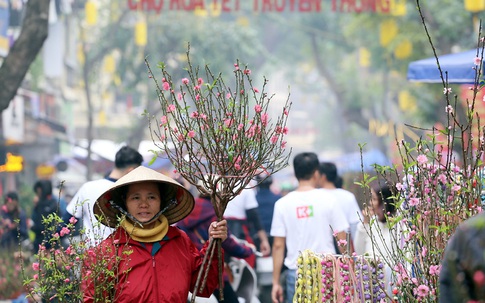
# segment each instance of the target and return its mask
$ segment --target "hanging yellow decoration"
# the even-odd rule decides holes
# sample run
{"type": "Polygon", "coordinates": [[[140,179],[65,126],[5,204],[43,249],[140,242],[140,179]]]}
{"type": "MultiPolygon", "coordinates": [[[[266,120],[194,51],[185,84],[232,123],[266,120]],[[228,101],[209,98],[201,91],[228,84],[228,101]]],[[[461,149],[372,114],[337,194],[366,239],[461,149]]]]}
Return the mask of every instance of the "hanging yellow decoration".
{"type": "Polygon", "coordinates": [[[413,112],[417,110],[416,100],[408,91],[404,90],[400,91],[398,97],[399,107],[402,111],[407,112],[413,112]]]}
{"type": "Polygon", "coordinates": [[[196,7],[194,10],[194,15],[198,17],[207,17],[208,15],[208,13],[206,9],[200,7],[196,7]]]}
{"type": "Polygon", "coordinates": [[[359,65],[362,67],[369,67],[371,62],[371,55],[370,51],[366,48],[365,47],[361,47],[360,46],[358,56],[359,54],[359,65]]]}
{"type": "Polygon", "coordinates": [[[115,74],[113,78],[113,82],[115,86],[120,86],[122,81],[121,80],[120,76],[117,74],[115,74]]]}
{"type": "Polygon", "coordinates": [[[95,25],[97,21],[97,11],[96,4],[91,0],[87,0],[85,6],[85,16],[86,24],[89,25],[95,25]]]}
{"type": "Polygon", "coordinates": [[[110,19],[113,23],[120,18],[121,14],[121,9],[118,1],[111,1],[110,4],[110,19]]]}
{"type": "Polygon", "coordinates": [[[219,17],[221,14],[222,10],[222,6],[214,1],[211,5],[210,3],[210,10],[211,16],[215,17],[219,17]]]}
{"type": "Polygon", "coordinates": [[[114,73],[116,68],[116,64],[114,56],[110,54],[111,55],[107,55],[104,59],[104,63],[103,68],[104,66],[104,71],[109,74],[113,74],[114,73]]]}
{"type": "Polygon", "coordinates": [[[409,57],[412,53],[412,44],[407,38],[399,43],[394,51],[394,54],[397,59],[405,59],[409,57]]]}
{"type": "Polygon", "coordinates": [[[0,37],[0,49],[2,49],[6,51],[8,51],[10,47],[10,43],[8,38],[4,37],[0,37]]]}
{"type": "Polygon", "coordinates": [[[250,22],[248,18],[244,16],[239,16],[236,21],[239,26],[244,27],[248,27],[250,24],[250,22]]]}
{"type": "Polygon", "coordinates": [[[389,5],[390,3],[390,9],[391,15],[396,16],[405,16],[407,11],[406,8],[406,0],[390,0],[389,5]]]}
{"type": "Polygon", "coordinates": [[[468,11],[473,12],[477,12],[485,10],[485,0],[466,0],[464,1],[465,9],[468,11]]]}
{"type": "Polygon", "coordinates": [[[395,20],[393,19],[387,19],[380,24],[380,45],[384,47],[386,46],[394,39],[398,32],[398,28],[395,20]]]}
{"type": "Polygon", "coordinates": [[[138,46],[145,46],[147,43],[147,25],[145,21],[138,21],[135,25],[135,44],[138,46]]]}
{"type": "Polygon", "coordinates": [[[76,52],[78,63],[79,61],[80,65],[84,65],[85,61],[85,57],[83,49],[82,44],[78,44],[77,47],[77,52],[76,52]]]}
{"type": "Polygon", "coordinates": [[[107,123],[107,118],[106,113],[104,109],[101,109],[99,112],[98,117],[98,121],[100,126],[105,126],[107,123]]]}

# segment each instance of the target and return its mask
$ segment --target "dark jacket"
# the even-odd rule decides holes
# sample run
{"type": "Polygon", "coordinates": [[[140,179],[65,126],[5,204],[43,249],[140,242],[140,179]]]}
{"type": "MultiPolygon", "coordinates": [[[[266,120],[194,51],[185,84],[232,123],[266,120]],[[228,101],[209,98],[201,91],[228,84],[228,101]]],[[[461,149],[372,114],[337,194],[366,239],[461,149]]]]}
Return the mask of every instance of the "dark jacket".
{"type": "MultiPolygon", "coordinates": [[[[207,199],[200,197],[196,199],[194,208],[190,215],[177,223],[177,227],[185,231],[194,244],[200,249],[209,237],[208,234],[208,230],[210,223],[218,220],[209,198],[207,199]]],[[[245,258],[250,256],[254,253],[251,248],[240,244],[232,238],[229,230],[228,233],[228,238],[221,244],[227,256],[233,256],[239,258],[245,258]]]]}
{"type": "Polygon", "coordinates": [[[34,253],[38,253],[38,245],[43,244],[47,247],[45,248],[50,248],[48,241],[51,232],[47,231],[44,235],[42,232],[50,227],[55,228],[55,222],[50,225],[45,226],[43,220],[51,214],[56,214],[60,216],[58,209],[58,205],[57,200],[52,195],[52,186],[51,181],[47,180],[40,180],[35,183],[34,188],[35,192],[40,187],[40,192],[39,199],[37,203],[33,208],[31,217],[33,225],[31,229],[35,233],[34,248],[34,253]]]}
{"type": "Polygon", "coordinates": [[[274,209],[274,205],[281,197],[281,195],[278,195],[272,192],[269,188],[259,187],[256,194],[256,199],[258,202],[258,209],[261,219],[262,224],[268,236],[270,233],[274,209]]]}
{"type": "Polygon", "coordinates": [[[11,248],[16,246],[21,241],[28,239],[27,217],[24,211],[21,209],[15,212],[7,212],[6,207],[0,210],[0,248],[11,248]],[[18,223],[16,222],[18,219],[18,223]]]}
{"type": "Polygon", "coordinates": [[[451,238],[446,247],[439,279],[440,284],[439,291],[439,303],[458,303],[485,300],[485,212],[467,220],[458,226],[454,234],[451,238]]]}

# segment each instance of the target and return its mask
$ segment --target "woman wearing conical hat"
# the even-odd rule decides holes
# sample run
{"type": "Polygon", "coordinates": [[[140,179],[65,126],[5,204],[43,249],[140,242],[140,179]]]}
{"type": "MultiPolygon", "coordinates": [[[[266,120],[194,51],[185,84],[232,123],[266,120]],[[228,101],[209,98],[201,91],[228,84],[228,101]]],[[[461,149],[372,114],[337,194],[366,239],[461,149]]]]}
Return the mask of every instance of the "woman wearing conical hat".
{"type": "MultiPolygon", "coordinates": [[[[83,269],[85,277],[83,284],[85,302],[107,301],[119,303],[128,302],[186,302],[188,294],[194,288],[209,242],[199,251],[184,232],[171,225],[185,218],[194,208],[194,198],[186,189],[174,180],[151,169],[140,166],[121,178],[109,189],[98,198],[92,211],[104,225],[117,228],[113,234],[96,247],[88,252],[88,261],[83,269]]],[[[211,263],[204,289],[198,291],[196,295],[209,297],[218,286],[218,256],[216,252],[211,263]]],[[[227,236],[227,222],[223,221],[211,223],[208,231],[211,238],[225,240],[227,236]]]]}

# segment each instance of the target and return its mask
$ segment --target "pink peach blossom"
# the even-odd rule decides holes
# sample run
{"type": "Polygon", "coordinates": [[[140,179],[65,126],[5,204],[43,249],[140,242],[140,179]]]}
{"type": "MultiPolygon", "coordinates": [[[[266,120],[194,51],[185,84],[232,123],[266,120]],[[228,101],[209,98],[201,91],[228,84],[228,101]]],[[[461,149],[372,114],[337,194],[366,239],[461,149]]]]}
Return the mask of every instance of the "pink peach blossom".
{"type": "Polygon", "coordinates": [[[261,122],[263,126],[266,126],[268,123],[269,117],[267,113],[263,113],[261,116],[261,122]]]}
{"type": "Polygon", "coordinates": [[[419,285],[417,288],[416,293],[418,296],[422,298],[427,296],[429,292],[429,287],[425,285],[419,285]]]}
{"type": "Polygon", "coordinates": [[[422,155],[422,154],[418,156],[417,159],[418,163],[421,164],[425,164],[428,160],[426,156],[427,155],[422,155]]]}
{"type": "Polygon", "coordinates": [[[70,232],[69,228],[65,227],[63,227],[60,232],[60,235],[61,237],[66,235],[70,233],[70,232]]]}
{"type": "Polygon", "coordinates": [[[40,267],[38,262],[34,262],[32,265],[32,269],[35,271],[38,271],[40,267]]]}
{"type": "Polygon", "coordinates": [[[176,106],[173,104],[169,104],[167,107],[167,113],[168,113],[172,112],[176,110],[176,106]]]}
{"type": "Polygon", "coordinates": [[[441,266],[439,265],[431,265],[429,269],[429,274],[432,275],[438,276],[440,272],[441,268],[441,266]]]}
{"type": "Polygon", "coordinates": [[[195,111],[191,113],[190,116],[192,118],[198,118],[199,117],[199,113],[196,111],[195,111]]]}
{"type": "Polygon", "coordinates": [[[485,284],[485,275],[483,271],[478,270],[478,271],[475,272],[473,276],[474,283],[481,287],[485,284]]]}

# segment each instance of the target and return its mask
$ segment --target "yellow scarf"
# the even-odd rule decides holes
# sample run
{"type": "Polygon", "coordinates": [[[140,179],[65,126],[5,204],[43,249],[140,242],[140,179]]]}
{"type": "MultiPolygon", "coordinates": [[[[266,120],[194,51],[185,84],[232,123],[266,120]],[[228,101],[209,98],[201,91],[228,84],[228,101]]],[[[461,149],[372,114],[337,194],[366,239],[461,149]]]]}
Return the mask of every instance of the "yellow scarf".
{"type": "Polygon", "coordinates": [[[166,234],[169,226],[167,218],[161,214],[157,221],[155,221],[155,226],[150,229],[142,229],[139,225],[135,225],[130,221],[125,218],[121,223],[121,226],[128,232],[132,239],[140,242],[149,243],[158,242],[162,240],[166,234]]]}

